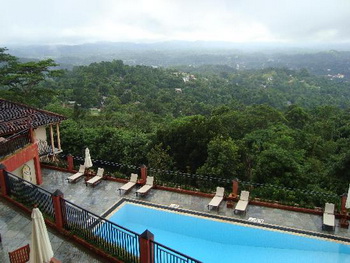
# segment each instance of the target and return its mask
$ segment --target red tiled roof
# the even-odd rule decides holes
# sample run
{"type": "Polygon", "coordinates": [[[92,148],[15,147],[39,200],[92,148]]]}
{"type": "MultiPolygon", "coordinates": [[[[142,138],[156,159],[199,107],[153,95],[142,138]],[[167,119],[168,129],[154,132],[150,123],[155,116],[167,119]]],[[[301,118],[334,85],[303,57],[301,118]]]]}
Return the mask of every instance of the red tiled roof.
{"type": "Polygon", "coordinates": [[[58,123],[66,119],[64,116],[50,112],[38,109],[22,104],[8,101],[0,98],[0,136],[3,135],[15,133],[27,129],[30,125],[34,128],[44,125],[58,123]]]}

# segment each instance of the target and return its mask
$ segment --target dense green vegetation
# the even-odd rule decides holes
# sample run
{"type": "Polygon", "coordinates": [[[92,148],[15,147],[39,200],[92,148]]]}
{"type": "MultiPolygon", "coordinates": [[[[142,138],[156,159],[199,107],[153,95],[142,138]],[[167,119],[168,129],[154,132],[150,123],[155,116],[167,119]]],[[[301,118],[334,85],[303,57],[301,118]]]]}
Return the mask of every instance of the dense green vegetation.
{"type": "Polygon", "coordinates": [[[15,92],[3,83],[0,92],[0,97],[17,100],[63,114],[70,118],[61,125],[61,138],[65,152],[75,155],[83,155],[83,149],[88,146],[94,158],[121,163],[136,165],[145,164],[152,168],[200,174],[229,179],[238,179],[258,183],[279,185],[284,187],[341,194],[346,191],[350,177],[350,126],[349,107],[350,91],[349,82],[312,75],[307,69],[293,70],[285,68],[274,68],[250,70],[239,70],[226,66],[204,66],[197,68],[157,68],[145,66],[128,66],[118,59],[110,62],[93,63],[88,66],[78,66],[59,77],[48,76],[32,89],[49,90],[45,97],[39,100],[37,95],[19,90],[15,92]]]}

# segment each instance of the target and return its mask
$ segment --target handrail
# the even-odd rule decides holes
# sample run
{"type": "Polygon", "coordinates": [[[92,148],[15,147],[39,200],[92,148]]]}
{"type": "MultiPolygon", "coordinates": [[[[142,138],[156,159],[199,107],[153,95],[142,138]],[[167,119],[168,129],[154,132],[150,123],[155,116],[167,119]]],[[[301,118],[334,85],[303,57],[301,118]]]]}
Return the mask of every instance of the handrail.
{"type": "Polygon", "coordinates": [[[163,263],[172,262],[200,263],[202,262],[198,260],[184,254],[168,247],[153,240],[150,240],[150,241],[154,246],[153,253],[154,261],[157,262],[159,262],[157,260],[159,257],[161,261],[159,261],[163,263]],[[159,250],[162,250],[162,252],[167,254],[166,259],[166,261],[159,256],[157,258],[157,254],[159,250]],[[173,257],[173,261],[172,259],[173,257]]]}
{"type": "Polygon", "coordinates": [[[108,220],[94,213],[83,208],[78,205],[71,202],[65,199],[64,199],[66,203],[67,203],[73,206],[77,207],[77,208],[87,212],[93,216],[97,218],[102,221],[107,221],[113,225],[121,229],[134,235],[139,236],[139,234],[122,226],[108,220]]]}
{"type": "Polygon", "coordinates": [[[27,130],[23,130],[12,135],[4,139],[6,139],[7,140],[0,142],[0,144],[10,140],[19,136],[22,135],[29,133],[29,129],[25,129],[27,130]]]}
{"type": "Polygon", "coordinates": [[[27,145],[31,143],[29,130],[25,130],[25,131],[20,132],[10,136],[6,138],[5,139],[4,141],[0,142],[0,159],[1,159],[11,154],[27,145]]]}
{"type": "Polygon", "coordinates": [[[40,191],[44,192],[49,195],[51,195],[53,194],[49,191],[37,185],[25,180],[22,178],[10,172],[7,172],[7,174],[19,180],[24,181],[25,181],[26,184],[30,185],[35,188],[39,189],[40,191]]]}

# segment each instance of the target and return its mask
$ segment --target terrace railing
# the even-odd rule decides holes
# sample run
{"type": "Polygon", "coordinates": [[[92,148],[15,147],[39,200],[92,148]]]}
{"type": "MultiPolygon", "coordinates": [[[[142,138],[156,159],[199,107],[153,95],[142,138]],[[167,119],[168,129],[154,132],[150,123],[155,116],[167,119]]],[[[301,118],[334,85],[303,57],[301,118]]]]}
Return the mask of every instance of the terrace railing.
{"type": "Polygon", "coordinates": [[[86,240],[93,245],[104,250],[111,255],[127,262],[139,262],[140,253],[139,244],[139,235],[136,233],[96,215],[64,199],[61,199],[64,216],[65,220],[64,225],[65,229],[86,240]]]}
{"type": "Polygon", "coordinates": [[[8,194],[15,200],[26,206],[27,208],[31,209],[35,205],[39,206],[38,207],[46,217],[51,219],[53,222],[54,218],[54,208],[51,193],[44,189],[10,173],[7,173],[7,186],[8,194]]]}
{"type": "MultiPolygon", "coordinates": [[[[242,181],[235,178],[223,178],[208,174],[193,174],[175,171],[156,169],[149,167],[147,170],[147,175],[154,176],[156,185],[164,186],[176,189],[188,190],[205,193],[214,193],[217,186],[224,187],[228,193],[231,193],[233,180],[239,181],[239,190],[246,190],[250,191],[250,196],[264,202],[271,203],[277,202],[283,205],[307,208],[323,207],[326,202],[335,203],[337,207],[340,207],[340,194],[325,190],[321,190],[315,191],[307,189],[290,188],[279,185],[265,184],[248,181],[242,181]]],[[[129,178],[131,173],[139,173],[140,167],[134,165],[124,164],[113,162],[93,159],[94,167],[91,168],[96,171],[98,167],[104,167],[106,173],[117,178],[129,178]]],[[[84,164],[84,157],[73,156],[77,171],[79,164],[84,164]]],[[[60,155],[63,161],[66,156],[60,155]]]]}
{"type": "Polygon", "coordinates": [[[6,138],[4,141],[0,142],[0,159],[2,159],[7,156],[10,155],[16,151],[23,148],[27,145],[31,143],[31,140],[29,130],[27,130],[22,132],[18,133],[6,138]]]}
{"type": "Polygon", "coordinates": [[[154,263],[201,263],[201,261],[199,261],[193,258],[187,256],[174,250],[159,243],[155,241],[152,240],[150,241],[153,246],[152,252],[153,252],[152,258],[154,259],[154,263]]]}
{"type": "MultiPolygon", "coordinates": [[[[97,171],[97,167],[102,167],[105,169],[105,173],[107,173],[116,177],[118,177],[123,178],[121,177],[129,178],[130,174],[133,173],[137,173],[139,169],[139,167],[134,165],[117,163],[115,162],[100,160],[96,159],[92,159],[93,165],[94,166],[90,169],[94,169],[96,171],[97,171]]],[[[79,167],[78,163],[84,164],[84,157],[77,156],[73,156],[77,168],[79,167]]]]}
{"type": "MultiPolygon", "coordinates": [[[[0,184],[1,194],[30,209],[37,205],[47,219],[60,230],[65,230],[71,235],[78,237],[104,253],[104,255],[109,255],[125,262],[142,263],[141,258],[141,250],[140,235],[128,229],[114,223],[87,210],[61,197],[57,197],[60,191],[56,190],[53,194],[44,189],[0,168],[0,184]],[[58,206],[56,200],[60,201],[58,206]]],[[[180,263],[184,262],[193,263],[200,262],[183,254],[156,242],[152,242],[153,245],[146,250],[155,258],[152,262],[157,263],[180,263]]],[[[152,261],[143,261],[147,263],[152,261]]]]}

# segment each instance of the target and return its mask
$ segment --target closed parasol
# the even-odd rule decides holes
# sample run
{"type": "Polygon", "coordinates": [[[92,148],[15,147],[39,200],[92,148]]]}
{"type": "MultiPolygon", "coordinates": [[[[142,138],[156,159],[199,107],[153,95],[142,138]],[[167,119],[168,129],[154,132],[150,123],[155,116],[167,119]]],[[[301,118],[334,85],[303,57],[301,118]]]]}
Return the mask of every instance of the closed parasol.
{"type": "Polygon", "coordinates": [[[85,159],[84,164],[85,168],[89,168],[93,166],[91,158],[89,149],[87,147],[85,150],[85,159]]]}
{"type": "Polygon", "coordinates": [[[49,239],[47,230],[44,219],[41,212],[38,208],[34,208],[31,215],[32,221],[32,233],[30,255],[30,263],[49,263],[53,256],[54,256],[51,244],[49,239]]]}

